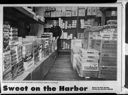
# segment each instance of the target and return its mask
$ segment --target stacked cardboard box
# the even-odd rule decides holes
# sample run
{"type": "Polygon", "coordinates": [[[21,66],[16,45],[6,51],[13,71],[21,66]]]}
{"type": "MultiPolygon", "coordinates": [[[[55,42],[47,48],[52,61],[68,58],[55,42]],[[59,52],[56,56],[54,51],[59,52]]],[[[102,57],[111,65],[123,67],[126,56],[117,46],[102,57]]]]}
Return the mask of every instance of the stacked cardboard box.
{"type": "Polygon", "coordinates": [[[83,77],[98,77],[99,67],[99,51],[92,49],[88,49],[86,50],[81,48],[79,54],[80,52],[79,57],[78,59],[77,57],[77,70],[80,76],[83,77]]]}
{"type": "Polygon", "coordinates": [[[117,27],[116,29],[117,25],[113,25],[109,24],[111,25],[104,26],[103,30],[100,32],[100,34],[103,40],[117,40],[117,27]]]}
{"type": "Polygon", "coordinates": [[[79,8],[78,11],[78,16],[85,16],[85,8],[79,8]]]}
{"type": "Polygon", "coordinates": [[[17,72],[18,68],[17,70],[18,66],[17,64],[18,62],[18,52],[17,45],[12,45],[10,46],[11,52],[11,58],[12,72],[12,79],[13,79],[17,76],[17,72]]]}
{"type": "Polygon", "coordinates": [[[9,49],[9,45],[10,37],[9,32],[10,34],[10,28],[11,28],[9,24],[4,24],[3,27],[3,50],[5,51],[9,49]]]}
{"type": "Polygon", "coordinates": [[[12,67],[7,70],[3,72],[3,80],[12,80],[12,67]]]}
{"type": "Polygon", "coordinates": [[[31,43],[25,43],[27,44],[23,44],[23,53],[24,65],[24,69],[27,70],[34,66],[34,61],[33,48],[33,44],[31,43]]]}
{"type": "Polygon", "coordinates": [[[12,67],[11,62],[11,57],[10,50],[3,53],[3,78],[4,80],[8,80],[12,78],[12,74],[11,71],[12,67]]]}
{"type": "Polygon", "coordinates": [[[101,17],[102,16],[102,12],[100,11],[98,7],[91,7],[87,8],[87,15],[90,16],[91,15],[101,17]]]}
{"type": "Polygon", "coordinates": [[[10,38],[9,45],[13,45],[18,43],[18,29],[14,27],[11,27],[10,31],[9,35],[10,33],[9,40],[10,38]]]}

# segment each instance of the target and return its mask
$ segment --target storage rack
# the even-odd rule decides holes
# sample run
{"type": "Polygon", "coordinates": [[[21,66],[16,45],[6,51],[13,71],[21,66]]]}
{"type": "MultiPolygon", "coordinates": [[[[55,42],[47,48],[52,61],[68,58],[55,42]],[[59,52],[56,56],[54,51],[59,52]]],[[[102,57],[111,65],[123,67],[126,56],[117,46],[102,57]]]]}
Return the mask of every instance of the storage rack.
{"type": "MultiPolygon", "coordinates": [[[[34,13],[23,7],[4,7],[4,21],[8,21],[11,26],[16,27],[17,27],[19,31],[18,32],[19,36],[25,38],[23,37],[27,36],[27,33],[25,32],[30,32],[26,30],[26,24],[32,25],[33,24],[37,24],[44,25],[45,21],[43,21],[39,18],[34,13]]],[[[28,70],[23,72],[23,73],[15,78],[14,81],[32,80],[42,80],[47,73],[48,73],[54,62],[57,56],[56,50],[55,52],[54,52],[50,54],[46,57],[40,61],[35,65],[28,70]]]]}

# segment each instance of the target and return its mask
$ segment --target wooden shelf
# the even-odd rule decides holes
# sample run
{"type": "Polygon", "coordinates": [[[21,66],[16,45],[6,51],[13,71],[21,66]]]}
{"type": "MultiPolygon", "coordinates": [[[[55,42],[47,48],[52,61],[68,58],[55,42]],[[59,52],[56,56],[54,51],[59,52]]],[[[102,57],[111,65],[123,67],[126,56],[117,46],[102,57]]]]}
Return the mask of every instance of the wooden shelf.
{"type": "Polygon", "coordinates": [[[44,24],[44,22],[40,20],[40,19],[36,17],[37,16],[33,14],[33,13],[26,9],[22,7],[4,7],[4,17],[6,21],[6,18],[12,20],[19,22],[20,21],[24,22],[33,23],[44,24]]]}

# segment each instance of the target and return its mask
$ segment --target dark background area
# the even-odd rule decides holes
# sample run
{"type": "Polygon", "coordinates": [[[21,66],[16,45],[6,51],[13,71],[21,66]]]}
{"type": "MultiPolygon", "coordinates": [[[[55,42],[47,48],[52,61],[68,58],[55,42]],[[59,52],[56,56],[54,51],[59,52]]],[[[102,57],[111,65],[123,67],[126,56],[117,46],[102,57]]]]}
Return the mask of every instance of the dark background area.
{"type": "Polygon", "coordinates": [[[86,3],[84,4],[89,3],[114,3],[118,0],[0,0],[0,3],[3,4],[43,4],[47,3],[45,4],[49,3],[51,4],[54,3],[52,4],[61,3],[83,3],[81,4],[86,3]]]}

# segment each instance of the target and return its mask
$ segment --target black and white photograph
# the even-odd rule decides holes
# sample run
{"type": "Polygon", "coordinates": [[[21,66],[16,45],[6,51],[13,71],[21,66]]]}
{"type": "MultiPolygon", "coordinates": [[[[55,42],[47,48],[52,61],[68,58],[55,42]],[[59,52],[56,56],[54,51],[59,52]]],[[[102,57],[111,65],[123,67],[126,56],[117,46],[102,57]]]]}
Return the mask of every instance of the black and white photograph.
{"type": "Polygon", "coordinates": [[[14,81],[19,79],[20,81],[27,80],[52,80],[63,81],[84,80],[82,81],[89,80],[117,80],[117,35],[118,37],[117,30],[117,7],[83,7],[79,6],[75,7],[68,6],[58,7],[51,7],[47,6],[43,7],[33,7],[30,6],[26,7],[4,7],[3,36],[3,80],[14,80],[14,81]],[[18,77],[22,76],[22,78],[18,77]]]}
{"type": "Polygon", "coordinates": [[[53,86],[60,90],[52,91],[54,92],[73,91],[78,90],[78,92],[87,91],[87,92],[92,91],[96,92],[100,91],[109,92],[120,92],[122,87],[121,80],[122,58],[122,45],[123,47],[122,38],[122,29],[121,22],[122,14],[121,16],[122,8],[121,4],[101,4],[97,5],[93,4],[75,4],[49,4],[33,5],[7,5],[3,6],[2,40],[2,77],[2,91],[5,92],[9,90],[9,87],[18,86],[18,85],[23,86],[27,85],[28,87],[37,86],[46,86],[47,89],[53,86]],[[71,91],[70,86],[72,89],[71,91]]]}

